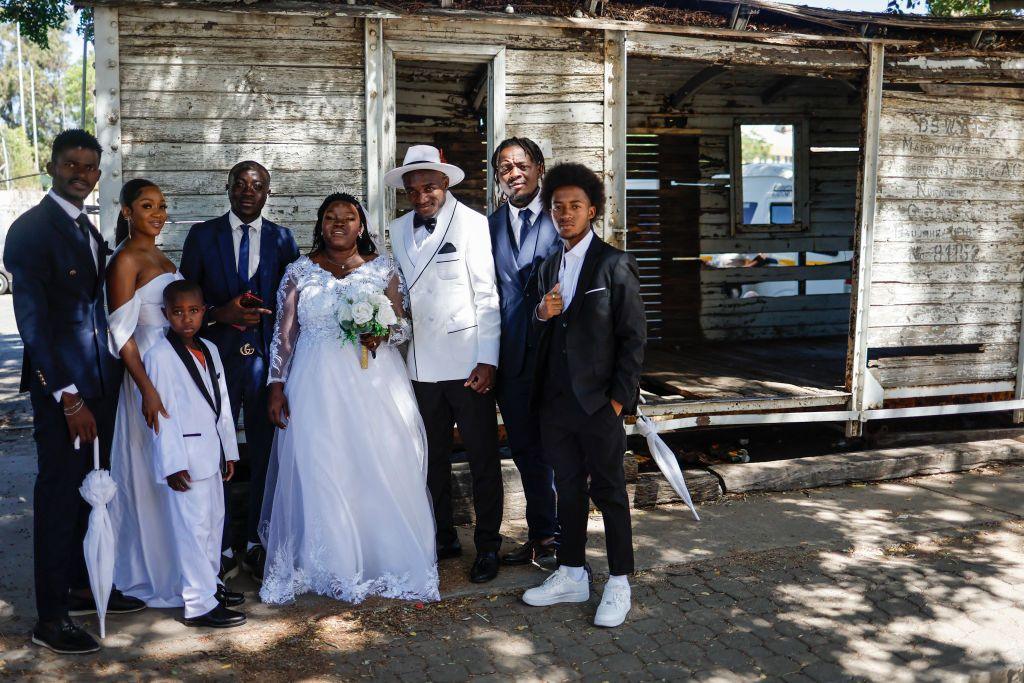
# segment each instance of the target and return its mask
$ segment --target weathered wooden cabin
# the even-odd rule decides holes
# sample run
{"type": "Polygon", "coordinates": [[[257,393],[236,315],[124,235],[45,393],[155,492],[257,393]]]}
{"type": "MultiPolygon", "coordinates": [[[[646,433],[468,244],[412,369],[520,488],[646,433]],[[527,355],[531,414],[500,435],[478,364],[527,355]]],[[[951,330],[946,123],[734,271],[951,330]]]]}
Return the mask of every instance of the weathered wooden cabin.
{"type": "Polygon", "coordinates": [[[1024,274],[1024,20],[1001,18],[948,19],[821,10],[753,0],[682,0],[662,3],[450,0],[411,3],[292,0],[90,0],[96,11],[98,136],[107,149],[100,189],[104,232],[112,233],[120,184],[126,179],[145,175],[160,184],[170,199],[173,224],[164,231],[163,248],[175,253],[191,223],[225,211],[225,173],[238,160],[255,157],[274,174],[267,214],[292,227],[307,246],[316,208],[326,193],[343,187],[365,198],[378,233],[403,202],[380,181],[410,143],[433,142],[469,172],[457,195],[483,211],[497,202],[485,158],[505,135],[530,136],[545,145],[551,161],[579,160],[604,175],[609,200],[602,227],[604,238],[634,252],[640,263],[652,340],[644,386],[649,412],[665,420],[665,428],[809,421],[844,422],[852,436],[870,419],[1007,410],[1024,421],[1022,318],[1024,274]]]}

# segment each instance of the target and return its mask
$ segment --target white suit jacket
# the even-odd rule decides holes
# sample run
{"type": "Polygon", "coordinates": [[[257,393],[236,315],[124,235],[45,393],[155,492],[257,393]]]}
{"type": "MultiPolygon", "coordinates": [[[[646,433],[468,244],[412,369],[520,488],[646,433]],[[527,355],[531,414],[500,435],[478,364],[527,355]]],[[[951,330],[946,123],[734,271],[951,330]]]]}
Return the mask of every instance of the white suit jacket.
{"type": "MultiPolygon", "coordinates": [[[[221,414],[219,419],[205,399],[169,341],[163,336],[145,353],[144,362],[147,373],[157,390],[170,418],[159,417],[159,434],[152,432],[154,476],[159,484],[166,484],[166,477],[182,470],[187,470],[191,479],[198,480],[217,475],[220,470],[220,450],[223,443],[225,459],[231,461],[239,460],[236,436],[223,366],[217,347],[207,340],[203,340],[210,352],[213,373],[217,386],[213,387],[221,395],[221,414]]],[[[195,359],[191,358],[206,382],[210,379],[207,373],[195,359]]]]}
{"type": "Polygon", "coordinates": [[[407,354],[409,374],[414,381],[431,382],[450,380],[466,380],[479,362],[497,366],[500,342],[500,313],[488,222],[485,216],[469,208],[448,193],[437,219],[437,227],[417,248],[413,239],[414,212],[407,213],[388,224],[392,248],[409,290],[413,335],[407,354]]]}

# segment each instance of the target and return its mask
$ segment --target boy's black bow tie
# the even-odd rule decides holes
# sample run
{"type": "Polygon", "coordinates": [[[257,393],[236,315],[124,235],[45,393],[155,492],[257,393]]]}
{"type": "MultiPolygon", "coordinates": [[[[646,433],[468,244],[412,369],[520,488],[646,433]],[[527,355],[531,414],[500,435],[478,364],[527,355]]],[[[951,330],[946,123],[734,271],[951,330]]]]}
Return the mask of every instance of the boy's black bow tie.
{"type": "Polygon", "coordinates": [[[428,218],[424,218],[417,213],[414,213],[414,228],[419,227],[425,227],[428,233],[432,233],[436,226],[437,221],[436,217],[428,218]]]}

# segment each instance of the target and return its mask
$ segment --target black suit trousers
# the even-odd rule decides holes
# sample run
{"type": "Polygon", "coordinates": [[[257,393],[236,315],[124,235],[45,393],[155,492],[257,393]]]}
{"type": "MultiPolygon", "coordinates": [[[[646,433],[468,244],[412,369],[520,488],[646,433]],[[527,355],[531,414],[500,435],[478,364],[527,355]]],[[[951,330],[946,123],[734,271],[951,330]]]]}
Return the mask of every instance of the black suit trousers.
{"type": "Polygon", "coordinates": [[[630,510],[623,464],[626,441],[622,418],[616,415],[610,403],[588,416],[570,392],[560,392],[557,396],[546,395],[541,412],[541,436],[545,454],[554,470],[561,538],[558,556],[560,564],[571,566],[584,566],[587,537],[587,527],[590,499],[603,514],[609,570],[612,575],[630,575],[634,569],[630,510]]]}
{"type": "Polygon", "coordinates": [[[535,411],[530,409],[529,401],[533,378],[533,361],[529,357],[533,352],[527,351],[528,356],[523,372],[516,376],[505,375],[499,370],[496,395],[503,419],[513,460],[519,471],[526,502],[526,516],[529,540],[542,540],[559,535],[556,509],[556,498],[552,468],[545,458],[540,436],[539,419],[535,411]]]}
{"type": "Polygon", "coordinates": [[[413,382],[414,391],[425,426],[428,444],[428,487],[431,493],[436,529],[436,542],[441,545],[448,545],[458,540],[453,519],[451,493],[451,454],[453,443],[453,429],[456,423],[467,451],[472,480],[473,503],[476,519],[474,542],[478,552],[497,552],[501,544],[500,526],[502,518],[503,490],[497,433],[497,420],[495,400],[491,394],[482,395],[464,386],[464,379],[438,382],[413,382]]]}
{"type": "MultiPolygon", "coordinates": [[[[69,590],[88,589],[89,584],[83,551],[83,541],[87,529],[90,507],[77,490],[93,465],[93,447],[84,443],[78,451],[74,449],[62,408],[52,395],[34,386],[30,394],[34,417],[34,437],[37,449],[38,467],[33,499],[34,574],[38,617],[43,622],[67,617],[69,590]]],[[[101,465],[108,468],[116,413],[116,399],[112,397],[86,400],[96,420],[100,441],[101,465]]]]}

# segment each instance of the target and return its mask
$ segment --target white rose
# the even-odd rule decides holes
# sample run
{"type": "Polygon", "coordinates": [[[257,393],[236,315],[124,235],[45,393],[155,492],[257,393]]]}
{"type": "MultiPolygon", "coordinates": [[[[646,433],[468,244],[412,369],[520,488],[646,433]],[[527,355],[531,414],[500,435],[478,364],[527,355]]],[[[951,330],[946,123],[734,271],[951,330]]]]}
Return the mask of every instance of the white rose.
{"type": "Polygon", "coordinates": [[[335,314],[336,319],[339,324],[343,324],[352,320],[352,309],[348,302],[342,299],[338,304],[335,314]]]}
{"type": "Polygon", "coordinates": [[[353,304],[351,308],[352,320],[358,325],[363,325],[369,322],[373,319],[374,313],[373,305],[366,301],[360,301],[353,304]]]}
{"type": "Polygon", "coordinates": [[[389,302],[388,304],[379,308],[376,318],[377,318],[377,322],[384,326],[390,326],[398,323],[397,317],[389,302]]]}
{"type": "Polygon", "coordinates": [[[390,308],[391,304],[390,299],[382,293],[378,292],[371,295],[370,300],[374,305],[376,307],[381,309],[386,308],[390,308]]]}

